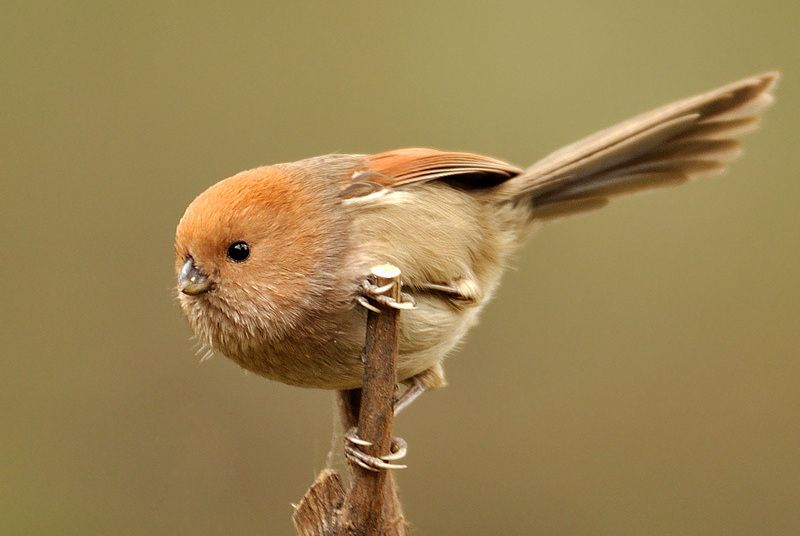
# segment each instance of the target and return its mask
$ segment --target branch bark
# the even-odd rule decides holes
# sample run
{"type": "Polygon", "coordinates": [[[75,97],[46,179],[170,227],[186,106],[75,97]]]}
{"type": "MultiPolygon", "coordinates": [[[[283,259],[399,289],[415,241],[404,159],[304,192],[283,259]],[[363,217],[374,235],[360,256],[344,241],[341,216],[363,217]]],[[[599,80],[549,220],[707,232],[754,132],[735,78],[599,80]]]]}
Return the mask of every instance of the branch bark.
{"type": "MultiPolygon", "coordinates": [[[[302,536],[375,536],[380,535],[405,536],[407,529],[393,473],[389,471],[369,471],[351,463],[352,486],[345,492],[338,474],[329,468],[322,471],[296,508],[293,519],[297,533],[302,536]]],[[[368,312],[365,346],[362,356],[364,364],[364,377],[362,389],[338,392],[338,402],[345,430],[357,422],[359,436],[373,444],[363,450],[371,456],[380,456],[390,451],[392,439],[393,409],[396,380],[398,321],[399,310],[375,302],[381,313],[368,312]]],[[[393,281],[394,285],[387,295],[399,301],[401,297],[400,271],[390,264],[373,267],[370,277],[372,283],[380,287],[393,281]]]]}

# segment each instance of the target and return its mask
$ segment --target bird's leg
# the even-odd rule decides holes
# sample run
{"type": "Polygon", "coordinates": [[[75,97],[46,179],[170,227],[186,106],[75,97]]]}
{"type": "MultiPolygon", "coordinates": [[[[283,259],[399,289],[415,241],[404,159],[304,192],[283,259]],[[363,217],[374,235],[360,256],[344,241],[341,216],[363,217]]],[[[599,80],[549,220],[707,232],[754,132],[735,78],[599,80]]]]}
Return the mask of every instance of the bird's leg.
{"type": "Polygon", "coordinates": [[[447,383],[441,363],[439,363],[404,381],[408,388],[394,401],[394,415],[396,416],[424,393],[427,391],[438,389],[445,386],[447,383]]]}
{"type": "Polygon", "coordinates": [[[385,294],[394,287],[394,283],[390,283],[386,285],[380,286],[374,284],[365,278],[360,285],[360,294],[357,298],[357,302],[362,306],[369,310],[377,313],[381,312],[379,308],[372,304],[369,300],[373,300],[386,306],[401,310],[415,309],[415,302],[412,296],[405,293],[401,293],[401,299],[397,300],[385,294]]]}
{"type": "Polygon", "coordinates": [[[421,380],[415,377],[412,384],[395,400],[393,409],[395,417],[396,416],[429,389],[425,385],[421,380]]]}

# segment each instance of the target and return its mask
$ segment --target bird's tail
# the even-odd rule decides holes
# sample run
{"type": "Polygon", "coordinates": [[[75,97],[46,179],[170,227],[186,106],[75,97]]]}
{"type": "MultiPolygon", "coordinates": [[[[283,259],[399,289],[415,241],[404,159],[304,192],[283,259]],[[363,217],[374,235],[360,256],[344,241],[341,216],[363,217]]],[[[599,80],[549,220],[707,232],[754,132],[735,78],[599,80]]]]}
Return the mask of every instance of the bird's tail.
{"type": "Polygon", "coordinates": [[[770,92],[778,78],[778,73],[772,72],[739,81],[700,95],[681,100],[642,114],[556,151],[531,166],[501,186],[507,199],[530,204],[533,219],[550,219],[605,206],[613,197],[658,187],[680,184],[694,178],[720,173],[728,163],[740,154],[739,135],[755,128],[764,110],[774,100],[770,92]]]}

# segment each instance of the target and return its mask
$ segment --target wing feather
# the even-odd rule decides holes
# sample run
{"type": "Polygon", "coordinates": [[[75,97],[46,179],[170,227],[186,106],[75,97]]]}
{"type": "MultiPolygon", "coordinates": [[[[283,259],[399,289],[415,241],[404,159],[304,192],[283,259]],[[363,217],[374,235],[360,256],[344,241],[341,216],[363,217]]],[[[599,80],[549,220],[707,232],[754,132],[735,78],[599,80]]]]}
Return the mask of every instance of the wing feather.
{"type": "Polygon", "coordinates": [[[468,188],[472,186],[478,188],[490,185],[494,186],[520,174],[522,170],[510,164],[491,157],[465,152],[447,152],[424,148],[410,148],[384,152],[367,157],[367,164],[370,170],[380,175],[372,180],[386,187],[394,187],[458,176],[464,176],[465,182],[461,185],[468,188]]]}

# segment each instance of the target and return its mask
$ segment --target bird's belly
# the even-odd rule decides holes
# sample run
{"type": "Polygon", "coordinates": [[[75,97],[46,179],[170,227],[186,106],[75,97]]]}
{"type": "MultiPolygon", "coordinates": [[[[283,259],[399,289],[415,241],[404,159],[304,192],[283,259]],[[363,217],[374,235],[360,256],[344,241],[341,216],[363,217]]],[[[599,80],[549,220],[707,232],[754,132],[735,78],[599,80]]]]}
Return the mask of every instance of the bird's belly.
{"type": "MultiPolygon", "coordinates": [[[[330,389],[348,389],[361,387],[363,377],[363,365],[361,361],[366,325],[366,313],[361,307],[357,306],[330,319],[328,332],[323,337],[306,335],[262,345],[249,352],[226,355],[243,367],[262,376],[284,383],[304,387],[330,389]]],[[[405,310],[400,312],[397,376],[399,383],[439,364],[463,337],[476,320],[480,307],[456,308],[436,296],[425,295],[416,298],[417,306],[414,310],[405,310]]]]}
{"type": "Polygon", "coordinates": [[[470,328],[476,323],[482,304],[476,304],[466,307],[456,307],[436,295],[425,295],[417,299],[417,309],[401,312],[400,333],[400,343],[397,372],[399,382],[410,378],[441,363],[446,356],[464,337],[470,328]]]}

